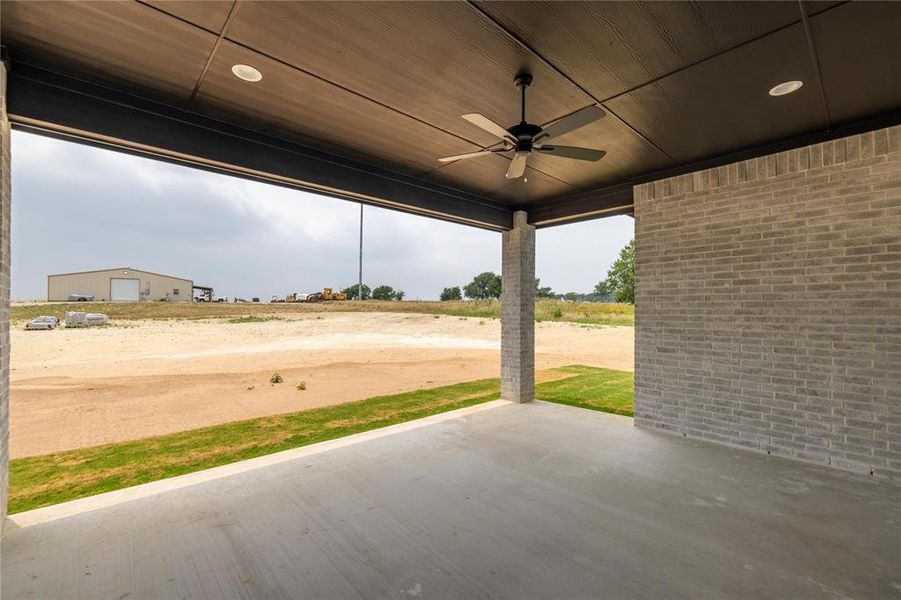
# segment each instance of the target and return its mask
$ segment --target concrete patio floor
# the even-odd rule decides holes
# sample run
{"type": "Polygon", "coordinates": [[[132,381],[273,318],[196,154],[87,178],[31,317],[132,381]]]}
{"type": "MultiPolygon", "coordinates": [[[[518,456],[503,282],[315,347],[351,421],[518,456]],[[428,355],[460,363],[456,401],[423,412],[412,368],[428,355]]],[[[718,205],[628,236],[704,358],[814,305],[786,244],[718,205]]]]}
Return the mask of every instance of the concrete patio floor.
{"type": "Polygon", "coordinates": [[[496,404],[436,418],[424,423],[228,467],[11,517],[2,545],[2,598],[315,598],[437,597],[446,598],[765,598],[896,597],[901,595],[901,485],[634,428],[629,418],[538,402],[526,405],[496,404]]]}

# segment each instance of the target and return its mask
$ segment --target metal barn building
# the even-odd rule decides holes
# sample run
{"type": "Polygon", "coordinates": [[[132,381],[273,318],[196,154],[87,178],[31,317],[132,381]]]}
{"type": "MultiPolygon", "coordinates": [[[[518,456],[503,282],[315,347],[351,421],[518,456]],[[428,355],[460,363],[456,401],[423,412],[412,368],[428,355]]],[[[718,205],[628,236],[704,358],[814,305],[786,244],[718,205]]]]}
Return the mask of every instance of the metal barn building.
{"type": "Polygon", "coordinates": [[[72,294],[93,295],[96,301],[120,301],[127,302],[168,300],[175,301],[191,301],[193,284],[192,280],[160,274],[125,267],[120,268],[48,275],[48,301],[67,301],[72,294]]]}

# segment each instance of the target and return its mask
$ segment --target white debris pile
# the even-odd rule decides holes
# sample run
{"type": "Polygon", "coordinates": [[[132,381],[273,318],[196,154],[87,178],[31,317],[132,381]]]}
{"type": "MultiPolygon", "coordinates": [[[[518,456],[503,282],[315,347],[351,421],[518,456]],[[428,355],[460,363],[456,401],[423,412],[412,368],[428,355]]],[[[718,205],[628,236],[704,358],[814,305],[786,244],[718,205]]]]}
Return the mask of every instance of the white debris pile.
{"type": "Polygon", "coordinates": [[[67,328],[72,327],[87,327],[86,313],[84,312],[67,311],[65,314],[65,324],[67,328]]]}
{"type": "Polygon", "coordinates": [[[100,313],[90,313],[74,311],[69,311],[65,313],[65,324],[67,328],[71,327],[76,328],[83,327],[87,327],[99,325],[107,325],[109,321],[107,315],[100,313]]]}
{"type": "Polygon", "coordinates": [[[85,318],[89,326],[98,325],[107,325],[109,321],[107,315],[100,313],[86,313],[85,318]]]}

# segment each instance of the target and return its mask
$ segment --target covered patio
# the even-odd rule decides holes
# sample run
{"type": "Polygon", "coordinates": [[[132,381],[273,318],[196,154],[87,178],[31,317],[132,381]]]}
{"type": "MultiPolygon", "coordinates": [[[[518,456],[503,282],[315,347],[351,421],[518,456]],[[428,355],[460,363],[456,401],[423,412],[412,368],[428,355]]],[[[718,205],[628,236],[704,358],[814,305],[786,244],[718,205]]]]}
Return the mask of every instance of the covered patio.
{"type": "Polygon", "coordinates": [[[571,598],[892,597],[900,592],[898,545],[901,538],[901,493],[888,483],[633,427],[629,418],[541,402],[525,404],[497,402],[357,436],[10,517],[4,540],[2,595],[9,598],[304,598],[441,597],[571,598]]]}
{"type": "Polygon", "coordinates": [[[502,261],[501,402],[357,437],[11,516],[2,525],[2,594],[6,597],[569,597],[885,597],[901,593],[901,86],[901,2],[502,3],[498,2],[308,3],[234,1],[40,2],[9,0],[2,4],[0,286],[0,516],[6,517],[9,393],[10,127],[498,232],[502,261]],[[636,218],[635,420],[534,402],[535,229],[625,213],[636,218]]]}

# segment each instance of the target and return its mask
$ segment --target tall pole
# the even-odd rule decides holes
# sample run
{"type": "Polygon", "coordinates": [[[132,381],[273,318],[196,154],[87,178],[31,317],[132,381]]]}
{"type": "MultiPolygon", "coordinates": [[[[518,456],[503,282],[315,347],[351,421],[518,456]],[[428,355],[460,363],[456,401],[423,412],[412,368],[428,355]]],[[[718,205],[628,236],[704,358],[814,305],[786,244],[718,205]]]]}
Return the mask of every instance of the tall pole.
{"type": "Polygon", "coordinates": [[[363,212],[364,206],[361,202],[360,207],[360,219],[359,242],[359,259],[358,282],[358,300],[362,301],[363,297],[363,284],[362,271],[363,249],[363,212]]]}

